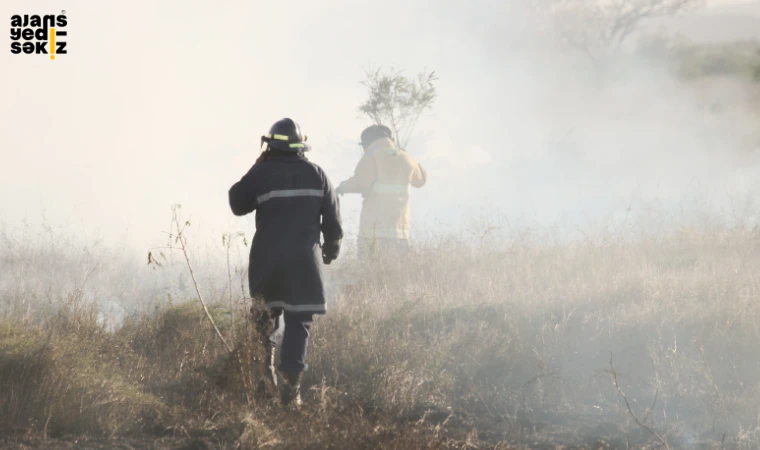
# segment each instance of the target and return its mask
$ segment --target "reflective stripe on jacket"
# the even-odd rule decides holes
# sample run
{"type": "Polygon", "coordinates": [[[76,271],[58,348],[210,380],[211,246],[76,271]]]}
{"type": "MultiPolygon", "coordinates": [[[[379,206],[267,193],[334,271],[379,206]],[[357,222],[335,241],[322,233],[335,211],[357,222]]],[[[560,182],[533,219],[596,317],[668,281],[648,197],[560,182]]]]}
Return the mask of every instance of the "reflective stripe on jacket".
{"type": "Polygon", "coordinates": [[[420,164],[409,154],[396,146],[391,139],[383,138],[373,143],[365,152],[356,168],[354,176],[342,183],[339,190],[344,193],[360,193],[364,197],[361,215],[359,237],[364,238],[410,239],[409,200],[411,187],[421,188],[426,182],[427,174],[420,164]]]}

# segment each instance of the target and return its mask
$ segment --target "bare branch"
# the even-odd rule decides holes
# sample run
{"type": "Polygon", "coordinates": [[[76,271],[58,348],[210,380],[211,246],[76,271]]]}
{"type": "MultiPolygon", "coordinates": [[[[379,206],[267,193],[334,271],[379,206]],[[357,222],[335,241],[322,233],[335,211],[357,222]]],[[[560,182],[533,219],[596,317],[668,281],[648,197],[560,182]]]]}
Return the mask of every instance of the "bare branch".
{"type": "Polygon", "coordinates": [[[231,250],[235,245],[238,239],[242,239],[245,244],[245,234],[241,232],[235,233],[224,233],[222,236],[222,243],[226,251],[226,261],[228,276],[228,289],[230,313],[230,323],[233,342],[235,339],[236,334],[235,327],[235,311],[233,293],[232,268],[231,263],[231,250]]]}
{"type": "MultiPolygon", "coordinates": [[[[670,448],[666,438],[654,429],[640,420],[632,410],[627,397],[620,387],[617,378],[617,374],[614,368],[612,354],[610,356],[610,366],[614,384],[617,390],[622,397],[629,413],[632,417],[638,426],[646,430],[651,434],[668,450],[670,450],[670,448]]],[[[645,415],[645,420],[649,416],[650,412],[645,415]]],[[[650,409],[650,410],[654,408],[654,402],[650,409]]],[[[657,394],[655,394],[655,401],[656,403],[657,394]]]]}
{"type": "Polygon", "coordinates": [[[554,22],[562,39],[572,46],[581,50],[595,62],[601,57],[615,53],[645,20],[675,15],[693,11],[704,4],[705,0],[556,0],[550,3],[550,15],[554,17],[554,22]]]}
{"type": "Polygon", "coordinates": [[[193,270],[187,249],[186,240],[183,234],[183,231],[189,222],[185,222],[185,226],[180,227],[180,222],[178,214],[179,207],[176,206],[172,208],[172,225],[176,230],[176,242],[180,243],[180,248],[185,258],[198,298],[207,317],[228,352],[232,353],[232,349],[227,342],[220,331],[215,322],[200,291],[198,283],[193,270]]]}

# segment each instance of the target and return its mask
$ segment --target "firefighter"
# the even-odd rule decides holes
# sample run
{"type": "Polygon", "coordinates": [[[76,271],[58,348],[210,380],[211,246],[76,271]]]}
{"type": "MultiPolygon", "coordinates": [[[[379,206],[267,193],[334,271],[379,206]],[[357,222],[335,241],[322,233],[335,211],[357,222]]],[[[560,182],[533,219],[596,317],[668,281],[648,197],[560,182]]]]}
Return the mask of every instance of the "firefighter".
{"type": "Polygon", "coordinates": [[[427,174],[420,164],[410,155],[394,143],[392,132],[388,127],[381,125],[374,125],[365,129],[361,135],[361,146],[364,152],[355,170],[354,176],[341,183],[337,189],[338,194],[360,193],[363,197],[358,244],[360,257],[373,256],[378,248],[404,252],[408,250],[410,235],[409,206],[410,186],[421,188],[426,182],[427,174]]]}
{"type": "Polygon", "coordinates": [[[305,360],[313,315],[326,313],[322,264],[329,264],[338,257],[343,236],[337,195],[325,172],[317,165],[309,161],[303,154],[311,148],[297,123],[287,117],[275,123],[266,136],[262,136],[261,143],[267,147],[250,170],[229,190],[229,201],[233,214],[240,216],[256,211],[256,230],[252,244],[249,262],[249,276],[250,294],[254,301],[252,312],[257,328],[265,346],[264,376],[258,390],[271,393],[277,385],[277,374],[275,370],[275,334],[283,318],[285,327],[280,354],[280,363],[277,368],[281,377],[280,394],[283,405],[301,406],[300,387],[302,375],[307,368],[305,360]],[[320,231],[325,239],[320,247],[320,231]]]}

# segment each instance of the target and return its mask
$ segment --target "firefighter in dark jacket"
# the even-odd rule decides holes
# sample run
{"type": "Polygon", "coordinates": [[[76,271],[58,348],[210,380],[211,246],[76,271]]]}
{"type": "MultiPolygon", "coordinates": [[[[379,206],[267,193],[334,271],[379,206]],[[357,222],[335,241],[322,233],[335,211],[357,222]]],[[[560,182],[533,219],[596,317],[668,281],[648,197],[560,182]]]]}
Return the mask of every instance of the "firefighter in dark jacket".
{"type": "Polygon", "coordinates": [[[313,315],[326,313],[322,263],[329,264],[338,257],[342,236],[339,202],[330,180],[319,166],[307,160],[303,153],[311,149],[296,122],[286,118],[275,123],[261,141],[268,146],[250,170],[229,190],[229,203],[234,214],[240,216],[256,211],[256,231],[252,244],[249,262],[249,276],[250,294],[254,301],[252,312],[265,346],[264,379],[259,389],[267,393],[277,385],[275,366],[275,333],[280,324],[280,317],[284,317],[285,327],[278,369],[281,376],[280,391],[282,403],[301,406],[300,385],[302,374],[307,367],[305,361],[309,335],[313,315]],[[320,246],[320,231],[325,239],[320,246]]]}

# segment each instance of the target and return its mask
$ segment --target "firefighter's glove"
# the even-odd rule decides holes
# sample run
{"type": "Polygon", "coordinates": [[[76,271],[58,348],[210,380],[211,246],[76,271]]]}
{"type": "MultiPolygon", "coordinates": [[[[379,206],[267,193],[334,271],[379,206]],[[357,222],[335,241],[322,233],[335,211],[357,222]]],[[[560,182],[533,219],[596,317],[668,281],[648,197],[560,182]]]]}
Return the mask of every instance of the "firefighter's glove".
{"type": "Polygon", "coordinates": [[[339,254],[341,241],[339,240],[337,241],[329,242],[325,242],[322,246],[322,255],[324,264],[329,265],[333,260],[337,259],[339,254]]]}

